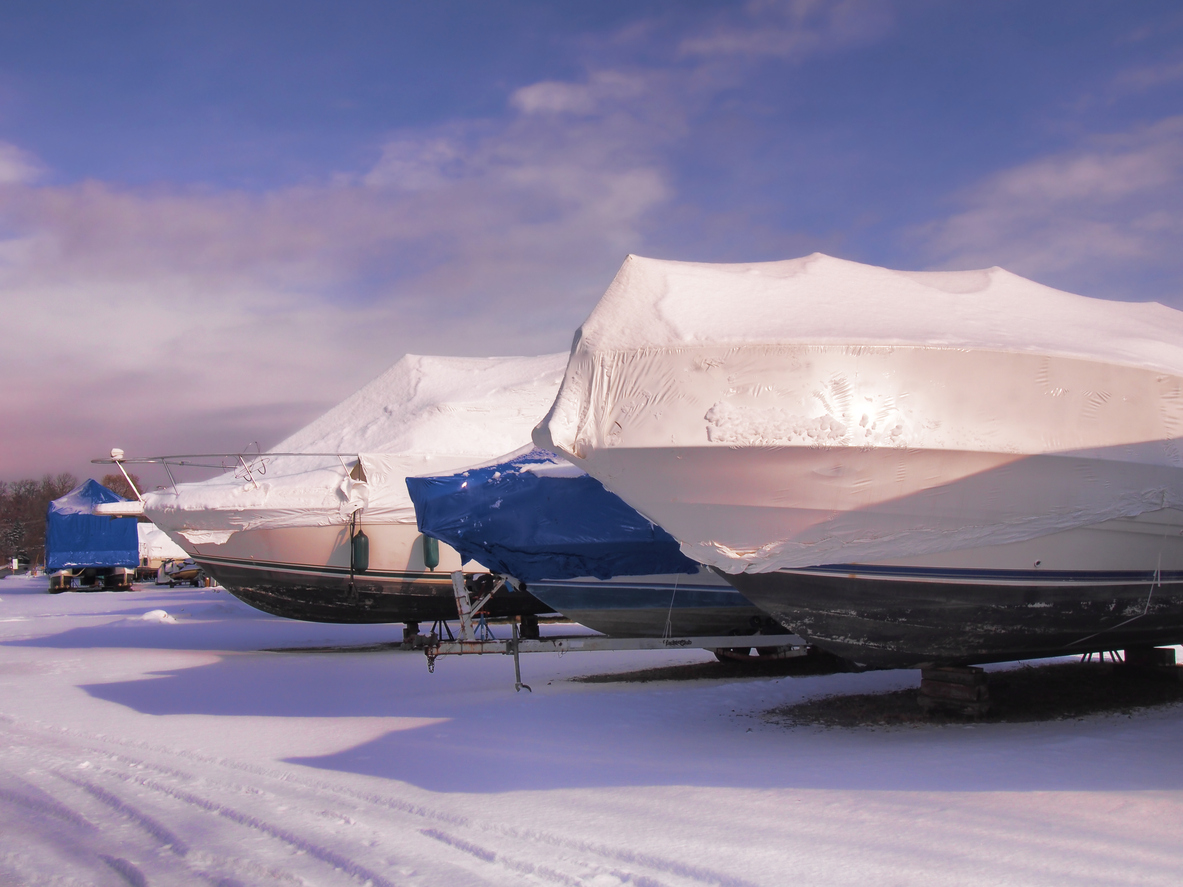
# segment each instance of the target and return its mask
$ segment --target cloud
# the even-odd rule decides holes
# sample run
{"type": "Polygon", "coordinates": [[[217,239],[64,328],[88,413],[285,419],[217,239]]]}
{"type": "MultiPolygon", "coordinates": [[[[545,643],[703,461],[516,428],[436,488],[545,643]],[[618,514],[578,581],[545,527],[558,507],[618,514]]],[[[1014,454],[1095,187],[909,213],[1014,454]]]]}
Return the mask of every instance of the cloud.
{"type": "Polygon", "coordinates": [[[1165,85],[1183,80],[1183,61],[1172,61],[1155,65],[1135,67],[1121,72],[1112,80],[1111,91],[1114,98],[1125,95],[1140,93],[1165,85]]]}
{"type": "Polygon", "coordinates": [[[521,110],[502,121],[402,132],[391,139],[374,167],[363,174],[326,176],[326,182],[257,194],[203,189],[135,189],[102,182],[41,186],[23,179],[0,187],[0,299],[9,334],[0,356],[0,412],[10,418],[0,449],[5,474],[84,469],[78,451],[100,455],[116,444],[132,452],[235,448],[255,438],[267,446],[355,389],[408,351],[479,354],[534,353],[562,349],[627,252],[643,250],[645,216],[670,198],[669,184],[644,122],[629,114],[556,126],[545,114],[521,110]]]}
{"type": "Polygon", "coordinates": [[[1178,285],[1183,266],[1177,245],[1183,233],[1183,117],[1175,117],[1123,134],[1089,138],[1076,149],[1040,158],[997,173],[959,195],[960,211],[913,232],[930,256],[942,267],[979,267],[997,264],[1027,276],[1051,281],[1091,294],[1121,296],[1129,293],[1128,280],[1144,276],[1146,267],[1160,269],[1159,297],[1183,307],[1178,285]]]}
{"type": "Polygon", "coordinates": [[[891,27],[892,15],[889,5],[878,0],[755,0],[744,5],[741,10],[707,31],[687,36],[679,46],[683,55],[705,57],[736,56],[754,57],[801,58],[811,54],[878,39],[891,27]]]}
{"type": "Polygon", "coordinates": [[[40,163],[30,154],[9,143],[0,142],[0,185],[20,184],[33,182],[41,176],[43,169],[40,163]]]}
{"type": "Polygon", "coordinates": [[[0,355],[0,413],[8,419],[0,450],[5,476],[87,468],[84,459],[120,445],[130,453],[235,449],[253,439],[268,447],[409,352],[486,355],[562,350],[627,253],[640,252],[679,210],[674,159],[702,109],[760,59],[817,52],[865,39],[886,21],[873,3],[843,2],[754,3],[688,34],[666,19],[642,23],[651,49],[666,60],[645,65],[623,61],[637,28],[589,51],[593,58],[582,77],[531,83],[512,93],[502,116],[393,130],[368,170],[325,170],[320,180],[257,193],[204,187],[131,188],[114,182],[43,184],[37,159],[12,145],[0,145],[0,308],[9,333],[0,355]]]}
{"type": "Polygon", "coordinates": [[[601,112],[607,104],[618,104],[639,98],[649,91],[645,78],[635,73],[627,73],[613,70],[593,71],[584,82],[543,81],[516,90],[511,97],[511,105],[526,114],[551,113],[562,113],[588,115],[601,112]]]}
{"type": "Polygon", "coordinates": [[[365,184],[380,187],[394,187],[409,191],[416,191],[439,188],[463,176],[469,165],[463,146],[445,136],[427,139],[410,137],[400,138],[387,142],[383,147],[380,161],[361,179],[365,184]]]}

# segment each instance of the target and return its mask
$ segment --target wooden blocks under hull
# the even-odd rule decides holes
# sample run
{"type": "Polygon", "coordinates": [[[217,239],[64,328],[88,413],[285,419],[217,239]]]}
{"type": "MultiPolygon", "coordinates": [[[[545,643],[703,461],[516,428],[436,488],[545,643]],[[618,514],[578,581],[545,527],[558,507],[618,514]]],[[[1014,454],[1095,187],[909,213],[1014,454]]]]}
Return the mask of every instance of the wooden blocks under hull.
{"type": "Polygon", "coordinates": [[[1132,647],[1124,650],[1123,660],[1114,665],[1114,675],[1125,678],[1152,678],[1183,682],[1183,669],[1176,664],[1175,650],[1170,647],[1132,647]]]}
{"type": "Polygon", "coordinates": [[[986,674],[982,668],[945,666],[924,668],[921,672],[921,687],[918,702],[926,712],[941,711],[976,717],[986,714],[991,706],[986,674]]]}

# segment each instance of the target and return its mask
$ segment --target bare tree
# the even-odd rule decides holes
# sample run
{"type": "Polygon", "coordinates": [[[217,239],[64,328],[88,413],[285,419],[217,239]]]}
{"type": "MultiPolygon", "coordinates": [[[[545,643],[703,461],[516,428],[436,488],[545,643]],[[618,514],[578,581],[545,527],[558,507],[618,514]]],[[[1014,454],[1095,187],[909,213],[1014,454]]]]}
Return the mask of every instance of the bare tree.
{"type": "Polygon", "coordinates": [[[0,483],[0,545],[7,560],[13,557],[26,557],[36,563],[44,563],[46,517],[49,503],[78,486],[77,478],[66,471],[55,476],[47,474],[39,480],[25,479],[9,483],[0,483]]]}

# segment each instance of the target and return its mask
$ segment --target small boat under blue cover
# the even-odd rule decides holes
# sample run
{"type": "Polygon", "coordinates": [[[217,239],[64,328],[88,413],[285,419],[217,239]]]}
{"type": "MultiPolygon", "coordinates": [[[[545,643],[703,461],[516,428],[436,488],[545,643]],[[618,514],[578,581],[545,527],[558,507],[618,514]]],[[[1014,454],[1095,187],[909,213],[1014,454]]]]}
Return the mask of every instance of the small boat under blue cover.
{"type": "Polygon", "coordinates": [[[526,584],[532,594],[570,619],[613,636],[714,635],[785,631],[717,575],[682,554],[676,540],[568,461],[540,449],[531,449],[494,464],[443,476],[406,478],[407,486],[415,508],[420,531],[453,546],[463,557],[526,584]]]}

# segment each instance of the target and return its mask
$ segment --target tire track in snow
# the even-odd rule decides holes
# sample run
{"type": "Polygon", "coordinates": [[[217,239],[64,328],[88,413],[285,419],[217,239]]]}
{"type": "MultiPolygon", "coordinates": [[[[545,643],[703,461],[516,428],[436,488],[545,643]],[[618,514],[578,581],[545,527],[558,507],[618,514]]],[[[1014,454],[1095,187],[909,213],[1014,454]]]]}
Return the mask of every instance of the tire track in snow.
{"type": "Polygon", "coordinates": [[[107,855],[100,855],[100,859],[119,875],[131,887],[147,887],[148,883],[146,878],[140,870],[131,862],[121,857],[114,857],[107,855]]]}
{"type": "MultiPolygon", "coordinates": [[[[458,826],[490,831],[490,827],[474,825],[469,818],[430,809],[422,805],[366,792],[360,792],[317,780],[306,780],[291,774],[271,771],[272,779],[281,777],[284,785],[306,789],[319,799],[325,791],[373,806],[381,806],[409,816],[445,821],[458,826]]],[[[577,887],[588,879],[567,875],[543,863],[524,861],[489,850],[436,829],[418,829],[419,833],[437,840],[465,854],[498,864],[520,875],[533,875],[547,881],[577,887]]],[[[662,882],[630,872],[611,869],[606,872],[621,882],[639,887],[666,887],[662,882]]],[[[122,755],[112,755],[120,760],[133,766],[161,771],[173,776],[189,779],[194,777],[122,755]]],[[[175,797],[189,794],[179,790],[172,790],[148,780],[130,775],[115,773],[118,777],[170,793],[175,797]]],[[[600,870],[594,874],[605,873],[603,867],[589,860],[571,860],[584,869],[600,870]]],[[[241,792],[255,790],[234,784],[229,790],[241,792]]],[[[209,758],[210,763],[228,764],[226,759],[209,758]]],[[[290,840],[303,841],[288,831],[290,840]]],[[[567,850],[575,847],[574,842],[566,842],[567,850]]],[[[343,816],[338,812],[331,812],[332,816],[343,816]]],[[[264,823],[267,828],[277,828],[264,823]]]]}
{"type": "MultiPolygon", "coordinates": [[[[471,824],[468,817],[432,809],[421,804],[348,788],[335,784],[301,776],[293,771],[271,769],[230,758],[208,755],[189,750],[151,744],[141,740],[133,740],[33,722],[33,727],[55,735],[67,735],[92,744],[109,745],[167,756],[206,765],[210,764],[318,791],[325,791],[382,806],[419,817],[437,820],[455,826],[467,826],[471,824]]],[[[172,769],[160,764],[129,757],[120,756],[113,752],[104,752],[131,765],[139,766],[181,779],[192,780],[197,778],[194,774],[172,769]]],[[[0,714],[0,719],[15,723],[12,718],[0,714]]],[[[25,733],[32,732],[25,726],[25,733]]]]}
{"type": "Polygon", "coordinates": [[[32,797],[0,787],[0,801],[22,807],[35,813],[55,818],[81,828],[89,830],[96,830],[96,826],[84,817],[47,796],[43,797],[37,797],[43,794],[40,790],[31,786],[38,796],[32,797]]]}
{"type": "MultiPolygon", "coordinates": [[[[202,851],[193,852],[171,829],[134,807],[114,793],[95,784],[51,768],[37,770],[44,777],[54,776],[74,786],[133,822],[163,845],[173,843],[174,852],[183,848],[187,854],[185,875],[219,887],[244,887],[243,882],[216,872],[235,873],[248,878],[247,883],[280,882],[303,886],[309,882],[286,870],[237,856],[223,856],[202,851]]],[[[138,782],[133,775],[96,762],[106,759],[136,768],[166,772],[184,779],[193,779],[190,775],[101,749],[86,747],[80,743],[64,746],[57,731],[51,731],[58,759],[53,766],[60,766],[62,756],[91,758],[84,765],[96,776],[112,777],[126,783],[138,782]]],[[[102,833],[101,829],[67,807],[52,801],[47,804],[31,801],[27,793],[15,795],[26,809],[42,813],[51,804],[58,819],[85,826],[89,833],[102,833]]],[[[125,864],[133,865],[114,853],[101,851],[101,844],[92,857],[99,865],[114,865],[127,875],[125,864]]],[[[36,743],[28,746],[9,745],[5,752],[7,756],[24,751],[30,758],[43,759],[46,752],[45,744],[36,743]]],[[[40,794],[40,790],[30,785],[29,789],[40,794]]]]}
{"type": "MultiPolygon", "coordinates": [[[[67,798],[51,797],[40,787],[5,773],[6,779],[16,781],[20,790],[0,789],[0,801],[19,808],[25,816],[19,822],[9,824],[10,832],[5,836],[15,843],[6,849],[15,851],[18,841],[24,853],[4,853],[6,861],[17,864],[10,880],[0,879],[4,883],[45,883],[40,871],[47,857],[53,860],[52,866],[62,866],[52,883],[76,883],[78,875],[83,877],[105,867],[111,869],[127,884],[137,887],[148,883],[136,864],[116,853],[128,853],[128,843],[91,821],[75,808],[66,804],[67,798]]],[[[29,773],[43,781],[58,775],[55,771],[37,768],[29,773]]],[[[10,746],[5,752],[22,751],[22,746],[10,746]]]]}
{"type": "MultiPolygon", "coordinates": [[[[541,864],[520,861],[506,855],[480,846],[437,829],[421,829],[419,833],[489,863],[496,863],[518,874],[536,876],[551,882],[577,887],[587,882],[585,878],[573,877],[541,864]]],[[[632,874],[613,870],[609,873],[623,883],[631,883],[641,887],[665,887],[665,885],[644,876],[638,877],[632,874]]]]}
{"type": "Polygon", "coordinates": [[[160,843],[162,847],[181,857],[185,856],[190,852],[187,843],[165,826],[105,789],[86,781],[78,779],[58,773],[59,777],[75,785],[118,813],[135,823],[160,843]]]}
{"type": "Polygon", "coordinates": [[[319,846],[287,830],[263,821],[256,817],[182,790],[169,787],[149,779],[133,780],[141,785],[208,812],[216,814],[236,823],[259,831],[285,843],[353,877],[370,882],[376,887],[396,887],[393,883],[377,873],[336,852],[319,846]]]}
{"type": "Polygon", "coordinates": [[[605,858],[632,865],[638,865],[661,873],[673,875],[700,883],[725,887],[759,887],[753,883],[726,873],[664,857],[658,855],[565,838],[540,831],[516,829],[512,827],[492,825],[484,829],[515,839],[571,849],[584,853],[591,853],[605,858]]]}
{"type": "MultiPolygon", "coordinates": [[[[96,761],[105,760],[109,764],[90,764],[106,776],[156,790],[188,805],[219,814],[237,824],[252,827],[280,840],[313,858],[339,869],[353,877],[369,880],[377,887],[390,884],[389,880],[341,854],[301,837],[295,833],[228,807],[167,786],[141,775],[144,771],[188,783],[201,782],[220,792],[257,795],[264,794],[256,785],[245,785],[209,779],[208,773],[200,776],[124,753],[123,749],[141,744],[115,740],[110,737],[73,731],[76,742],[60,751],[74,757],[86,756],[96,761]]],[[[86,791],[101,802],[134,820],[163,843],[176,838],[172,831],[99,786],[60,773],[55,774],[86,791]]],[[[287,798],[278,795],[276,800],[290,800],[309,810],[325,801],[318,787],[308,792],[308,798],[287,798]]],[[[435,812],[403,802],[394,802],[388,805],[398,812],[410,812],[418,818],[435,812]]],[[[305,789],[305,780],[293,780],[290,775],[273,772],[266,774],[289,788],[305,789]]],[[[185,758],[172,749],[153,749],[157,754],[185,758]]],[[[210,757],[208,762],[226,765],[233,762],[210,757]]],[[[51,735],[60,743],[61,731],[52,730],[51,735]]],[[[332,815],[348,820],[343,814],[332,811],[332,815]]],[[[28,749],[43,751],[37,744],[28,749]]],[[[244,767],[230,767],[234,771],[242,771],[244,767]]],[[[197,876],[210,877],[201,872],[193,872],[197,876]]],[[[288,875],[290,880],[300,880],[294,876],[288,875]]]]}
{"type": "MultiPolygon", "coordinates": [[[[315,794],[326,792],[372,807],[381,807],[418,819],[444,823],[456,829],[496,834],[536,849],[532,856],[543,846],[561,848],[581,855],[715,887],[758,887],[751,882],[727,873],[654,854],[563,837],[542,831],[518,829],[444,811],[389,795],[361,791],[323,780],[309,779],[295,772],[263,767],[234,759],[69,728],[50,728],[55,735],[67,734],[83,742],[104,747],[102,753],[123,764],[187,782],[219,784],[206,773],[200,777],[162,764],[114,751],[113,747],[252,775],[315,794]]],[[[524,862],[493,851],[482,851],[494,854],[496,862],[520,874],[532,874],[557,883],[583,883],[542,863],[524,862]]],[[[480,856],[463,846],[480,847],[460,837],[448,835],[459,844],[436,836],[448,834],[438,829],[416,829],[421,833],[467,856],[480,856]]],[[[622,871],[613,867],[606,871],[621,881],[643,887],[663,887],[662,883],[640,872],[622,871]]],[[[293,846],[317,847],[293,833],[259,821],[264,832],[293,846]]],[[[316,847],[331,860],[305,849],[310,856],[349,872],[354,863],[334,851],[316,847]]],[[[152,781],[115,771],[111,774],[170,794],[175,791],[152,781]]],[[[258,787],[223,782],[217,787],[239,793],[258,793],[258,787]]],[[[587,869],[605,871],[602,865],[587,859],[570,861],[587,869]]],[[[211,812],[211,806],[231,810],[200,798],[197,806],[211,812]]],[[[234,815],[221,814],[236,822],[235,816],[254,818],[233,810],[234,815]]],[[[175,798],[189,794],[178,789],[175,798]]],[[[388,883],[379,876],[375,884],[388,883]]]]}
{"type": "MultiPolygon", "coordinates": [[[[303,779],[288,771],[271,770],[233,760],[152,745],[145,742],[66,728],[54,728],[37,724],[59,740],[66,734],[71,735],[77,745],[88,746],[86,754],[98,761],[98,755],[126,767],[189,783],[201,782],[220,792],[243,794],[260,794],[257,787],[211,780],[208,772],[198,776],[163,764],[125,753],[129,750],[220,767],[277,781],[285,787],[303,789],[323,804],[325,791],[370,807],[381,807],[414,819],[416,826],[425,819],[446,822],[455,826],[467,826],[468,818],[450,814],[407,801],[348,789],[321,781],[303,779]]],[[[337,852],[323,848],[289,831],[227,807],[121,769],[104,767],[106,774],[119,780],[144,786],[209,812],[219,813],[231,821],[257,829],[354,876],[372,879],[376,887],[390,882],[337,852]]],[[[308,799],[297,799],[306,807],[308,799]]]]}

